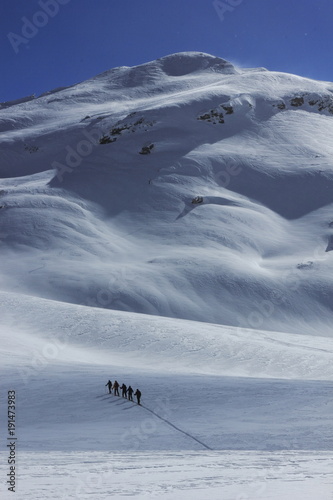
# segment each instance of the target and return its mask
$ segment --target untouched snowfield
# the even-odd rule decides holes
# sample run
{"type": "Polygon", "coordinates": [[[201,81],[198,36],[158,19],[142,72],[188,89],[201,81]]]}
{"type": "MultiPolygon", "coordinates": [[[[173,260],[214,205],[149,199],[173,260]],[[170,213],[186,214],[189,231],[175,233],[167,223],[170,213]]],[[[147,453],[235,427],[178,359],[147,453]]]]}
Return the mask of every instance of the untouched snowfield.
{"type": "Polygon", "coordinates": [[[52,91],[26,102],[0,103],[0,322],[1,432],[0,498],[51,499],[162,498],[180,500],[333,500],[333,307],[332,253],[333,247],[333,83],[316,81],[262,69],[240,69],[219,58],[199,53],[176,54],[133,68],[117,68],[66,89],[52,91]],[[15,493],[8,490],[8,442],[7,391],[15,391],[15,493]],[[142,406],[107,393],[105,385],[109,378],[142,390],[142,406]],[[199,195],[202,203],[191,203],[199,195]]]}

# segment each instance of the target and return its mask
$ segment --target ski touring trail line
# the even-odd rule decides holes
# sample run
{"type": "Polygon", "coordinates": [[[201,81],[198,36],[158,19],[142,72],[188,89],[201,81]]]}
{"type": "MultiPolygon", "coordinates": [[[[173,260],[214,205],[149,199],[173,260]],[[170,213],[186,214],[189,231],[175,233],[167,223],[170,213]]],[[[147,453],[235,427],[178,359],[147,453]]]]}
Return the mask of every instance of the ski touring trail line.
{"type": "MultiPolygon", "coordinates": [[[[132,407],[135,405],[139,406],[146,410],[154,415],[162,421],[163,421],[176,430],[181,433],[185,435],[195,441],[206,449],[212,451],[213,451],[213,448],[211,448],[197,438],[185,431],[181,429],[168,420],[158,414],[154,411],[147,407],[141,404],[139,404],[134,401],[129,400],[126,398],[122,398],[121,396],[117,396],[120,400],[124,400],[124,404],[126,402],[131,402],[133,403],[132,407]]],[[[129,409],[131,407],[126,408],[124,409],[129,409]]],[[[114,395],[110,394],[110,395],[114,397],[114,395]]]]}
{"type": "Polygon", "coordinates": [[[181,429],[172,423],[168,420],[159,415],[155,412],[147,407],[142,405],[140,405],[140,406],[154,415],[161,420],[167,423],[167,424],[183,434],[189,437],[201,445],[206,449],[211,451],[214,450],[201,441],[185,431],[181,429]]]}

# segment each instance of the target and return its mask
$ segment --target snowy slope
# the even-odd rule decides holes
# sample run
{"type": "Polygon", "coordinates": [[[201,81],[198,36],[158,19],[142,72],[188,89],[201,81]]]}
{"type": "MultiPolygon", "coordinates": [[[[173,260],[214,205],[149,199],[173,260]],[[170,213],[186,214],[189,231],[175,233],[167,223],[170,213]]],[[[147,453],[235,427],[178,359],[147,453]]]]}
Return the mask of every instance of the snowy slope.
{"type": "MultiPolygon", "coordinates": [[[[101,498],[130,496],[142,499],[154,497],[185,499],[247,498],[252,499],[329,499],[333,490],[332,461],[332,370],[333,344],[330,338],[259,331],[245,332],[236,328],[79,306],[3,292],[1,296],[1,379],[4,387],[16,389],[19,482],[18,499],[101,498]],[[104,385],[109,377],[142,389],[142,408],[122,398],[107,394],[104,385]]],[[[4,465],[7,455],[3,451],[0,456],[4,465]]],[[[3,487],[4,498],[11,498],[3,487]]]]}
{"type": "MultiPolygon", "coordinates": [[[[332,147],[333,84],[260,69],[242,69],[208,54],[191,52],[172,55],[134,68],[118,67],[72,87],[56,89],[39,96],[0,104],[0,323],[0,371],[4,390],[16,389],[21,488],[18,498],[121,498],[127,494],[139,498],[237,499],[331,499],[332,416],[333,181],[332,147]],[[105,393],[108,377],[142,388],[142,407],[105,393]],[[203,203],[191,203],[199,195],[203,203]]],[[[6,471],[6,452],[2,446],[1,497],[7,498],[2,471],[6,471]]]]}
{"type": "Polygon", "coordinates": [[[333,88],[330,84],[263,70],[239,70],[222,60],[203,54],[175,54],[136,68],[117,68],[86,82],[1,110],[2,193],[1,232],[7,267],[2,270],[3,288],[58,300],[123,310],[254,328],[330,334],[332,311],[332,254],[326,251],[332,244],[332,136],[333,88]],[[197,195],[205,197],[202,205],[193,205],[190,200],[197,195]],[[141,149],[153,144],[150,154],[140,155],[141,149]],[[103,135],[115,142],[98,144],[103,135]]]}

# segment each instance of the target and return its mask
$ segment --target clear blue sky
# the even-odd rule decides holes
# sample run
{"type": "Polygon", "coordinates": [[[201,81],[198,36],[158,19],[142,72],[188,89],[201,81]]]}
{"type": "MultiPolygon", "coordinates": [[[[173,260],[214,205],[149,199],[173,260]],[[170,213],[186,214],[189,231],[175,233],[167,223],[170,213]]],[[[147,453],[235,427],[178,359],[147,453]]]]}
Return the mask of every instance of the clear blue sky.
{"type": "Polygon", "coordinates": [[[321,80],[333,81],[333,0],[220,0],[220,16],[214,7],[213,0],[1,0],[0,8],[1,64],[0,85],[0,101],[5,101],[77,83],[113,67],[137,65],[175,52],[191,50],[211,53],[246,67],[263,66],[271,70],[285,71],[321,80]]]}

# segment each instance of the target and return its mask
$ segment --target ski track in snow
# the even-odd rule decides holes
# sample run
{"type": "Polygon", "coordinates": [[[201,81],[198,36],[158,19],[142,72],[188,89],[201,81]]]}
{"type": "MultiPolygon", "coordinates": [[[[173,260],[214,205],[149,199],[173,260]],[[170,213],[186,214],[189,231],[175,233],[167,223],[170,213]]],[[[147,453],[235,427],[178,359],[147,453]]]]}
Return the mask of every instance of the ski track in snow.
{"type": "Polygon", "coordinates": [[[168,420],[159,415],[154,411],[150,409],[145,406],[142,406],[143,408],[159,418],[159,419],[164,421],[169,425],[178,431],[192,439],[204,447],[205,449],[210,450],[212,449],[207,445],[187,432],[181,429],[172,423],[168,420]]]}

